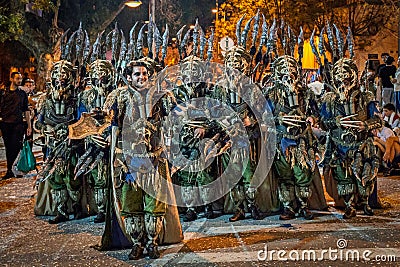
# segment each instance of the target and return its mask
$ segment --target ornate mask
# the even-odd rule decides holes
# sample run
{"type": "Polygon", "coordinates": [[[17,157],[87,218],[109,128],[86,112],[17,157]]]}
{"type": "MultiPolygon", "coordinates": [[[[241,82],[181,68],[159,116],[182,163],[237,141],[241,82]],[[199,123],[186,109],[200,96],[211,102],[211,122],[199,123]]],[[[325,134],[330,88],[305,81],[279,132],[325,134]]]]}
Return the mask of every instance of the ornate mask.
{"type": "Polygon", "coordinates": [[[234,46],[226,53],[224,62],[225,66],[229,68],[236,69],[244,73],[246,73],[247,72],[250,65],[250,56],[243,47],[235,46],[234,46]]]}
{"type": "Polygon", "coordinates": [[[278,58],[274,61],[274,65],[273,74],[277,83],[283,85],[285,89],[285,91],[297,94],[297,86],[300,82],[301,76],[301,70],[300,66],[295,58],[291,56],[285,55],[278,58]]]}
{"type": "Polygon", "coordinates": [[[115,72],[114,68],[111,63],[110,61],[97,59],[94,62],[90,64],[89,69],[90,67],[89,73],[90,81],[93,89],[94,88],[98,93],[98,95],[102,96],[106,96],[107,92],[107,88],[108,88],[114,84],[114,78],[115,72]]]}
{"type": "Polygon", "coordinates": [[[70,91],[73,86],[73,76],[74,68],[72,64],[68,61],[64,60],[60,60],[54,64],[51,70],[51,81],[50,94],[51,98],[55,101],[60,101],[69,97],[70,91]]]}
{"type": "Polygon", "coordinates": [[[349,99],[353,90],[357,89],[358,83],[358,70],[353,60],[345,58],[342,58],[335,63],[332,69],[332,75],[331,73],[332,81],[333,85],[336,90],[336,93],[340,95],[340,99],[343,101],[349,99]]]}

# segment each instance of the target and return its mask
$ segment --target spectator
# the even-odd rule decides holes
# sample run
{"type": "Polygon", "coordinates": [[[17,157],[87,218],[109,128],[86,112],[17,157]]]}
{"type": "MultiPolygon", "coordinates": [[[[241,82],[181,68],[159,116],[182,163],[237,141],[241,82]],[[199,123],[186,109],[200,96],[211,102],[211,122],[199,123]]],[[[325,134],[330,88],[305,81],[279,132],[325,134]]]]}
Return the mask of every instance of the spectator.
{"type": "Polygon", "coordinates": [[[391,129],[394,129],[395,127],[399,127],[400,123],[400,118],[398,114],[397,114],[395,110],[395,106],[391,103],[388,103],[383,106],[383,115],[384,121],[386,121],[389,125],[391,129]]]}
{"type": "Polygon", "coordinates": [[[386,65],[386,60],[389,56],[389,54],[385,52],[381,54],[381,58],[383,62],[383,63],[378,66],[375,72],[375,74],[378,78],[378,80],[376,86],[376,95],[375,95],[377,102],[378,100],[381,105],[382,98],[381,100],[382,92],[382,86],[380,82],[379,75],[380,69],[386,65]]]}
{"type": "Polygon", "coordinates": [[[384,176],[389,176],[392,170],[393,163],[393,159],[389,159],[387,155],[391,153],[390,151],[394,150],[395,145],[392,140],[396,139],[398,142],[398,137],[396,137],[393,131],[389,128],[385,126],[381,126],[383,127],[374,130],[374,144],[377,146],[381,153],[379,153],[381,158],[383,159],[382,164],[384,168],[383,172],[384,176]]]}
{"type": "Polygon", "coordinates": [[[383,126],[382,127],[375,130],[375,136],[377,136],[373,139],[376,141],[378,141],[383,144],[389,137],[395,136],[395,133],[389,127],[383,126]]]}
{"type": "Polygon", "coordinates": [[[35,83],[34,80],[28,78],[25,82],[25,84],[21,86],[21,89],[25,91],[26,92],[28,96],[34,94],[35,87],[35,83]]]}
{"type": "Polygon", "coordinates": [[[393,82],[394,88],[394,94],[396,111],[399,112],[400,110],[400,57],[399,55],[397,62],[398,67],[395,74],[394,78],[391,79],[392,84],[393,82]]]}
{"type": "Polygon", "coordinates": [[[386,64],[386,59],[390,56],[389,53],[384,52],[384,53],[381,54],[381,58],[383,62],[382,64],[378,65],[378,66],[376,70],[377,75],[378,74],[381,68],[385,66],[386,64]]]}
{"type": "Polygon", "coordinates": [[[13,72],[11,75],[11,85],[3,90],[1,90],[0,97],[0,128],[2,132],[6,152],[7,166],[7,173],[2,178],[2,180],[14,177],[14,173],[12,171],[12,167],[22,147],[22,143],[25,129],[27,135],[30,135],[32,131],[30,117],[30,112],[28,106],[28,99],[26,93],[22,90],[19,87],[22,81],[22,75],[18,72],[13,72]],[[25,126],[23,120],[23,115],[24,113],[28,124],[26,128],[25,126]]]}
{"type": "Polygon", "coordinates": [[[381,94],[382,106],[383,106],[388,103],[394,103],[394,86],[391,80],[395,75],[396,71],[396,67],[393,65],[394,59],[393,57],[389,56],[386,60],[386,65],[381,68],[380,69],[378,74],[379,80],[381,82],[379,82],[382,87],[382,96],[381,94]]]}

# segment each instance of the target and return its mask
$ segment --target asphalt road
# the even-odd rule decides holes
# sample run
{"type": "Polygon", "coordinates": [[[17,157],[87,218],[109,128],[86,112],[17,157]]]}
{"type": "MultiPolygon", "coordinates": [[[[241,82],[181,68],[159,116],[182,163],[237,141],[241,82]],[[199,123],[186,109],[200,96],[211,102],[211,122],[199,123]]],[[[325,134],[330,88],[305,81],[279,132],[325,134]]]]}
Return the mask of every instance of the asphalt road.
{"type": "MultiPolygon", "coordinates": [[[[146,258],[138,261],[129,261],[127,256],[130,250],[120,250],[101,252],[91,248],[100,242],[104,224],[93,224],[94,216],[76,221],[71,220],[58,225],[47,224],[48,217],[36,217],[33,213],[34,199],[36,191],[33,187],[35,179],[34,172],[23,178],[14,178],[0,182],[0,265],[6,266],[178,266],[307,266],[381,266],[399,266],[400,256],[400,176],[380,177],[378,181],[380,197],[393,206],[385,210],[376,210],[374,217],[364,216],[361,211],[354,219],[342,220],[342,211],[330,207],[328,211],[317,212],[315,220],[309,221],[300,218],[283,222],[278,220],[278,215],[269,216],[259,222],[248,219],[233,223],[228,222],[229,215],[224,215],[212,220],[199,219],[190,223],[182,223],[185,239],[182,243],[173,245],[160,247],[162,258],[155,260],[146,258]]],[[[0,143],[0,171],[5,172],[4,151],[0,143]]]]}

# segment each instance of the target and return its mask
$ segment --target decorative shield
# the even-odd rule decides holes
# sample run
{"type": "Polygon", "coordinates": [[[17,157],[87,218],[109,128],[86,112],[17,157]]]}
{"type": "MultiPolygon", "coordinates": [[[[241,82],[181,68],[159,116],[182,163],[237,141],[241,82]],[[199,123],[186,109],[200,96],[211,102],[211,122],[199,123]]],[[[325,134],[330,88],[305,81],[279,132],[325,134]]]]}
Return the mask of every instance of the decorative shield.
{"type": "Polygon", "coordinates": [[[105,129],[111,125],[111,119],[107,116],[105,120],[106,122],[102,125],[88,113],[82,113],[82,115],[80,119],[75,123],[68,126],[69,130],[69,136],[67,136],[71,139],[82,139],[88,136],[93,135],[101,135],[105,129]]]}

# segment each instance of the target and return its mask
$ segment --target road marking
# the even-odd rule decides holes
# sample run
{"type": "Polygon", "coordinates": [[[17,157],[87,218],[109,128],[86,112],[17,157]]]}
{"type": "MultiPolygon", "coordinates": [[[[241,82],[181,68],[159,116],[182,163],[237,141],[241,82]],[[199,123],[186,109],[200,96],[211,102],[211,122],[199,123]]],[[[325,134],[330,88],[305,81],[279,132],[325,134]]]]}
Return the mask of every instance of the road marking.
{"type": "Polygon", "coordinates": [[[199,219],[190,223],[189,227],[184,231],[184,240],[188,240],[196,238],[198,238],[200,234],[201,235],[199,232],[200,230],[204,225],[207,221],[207,219],[206,218],[203,218],[199,219]]]}
{"type": "Polygon", "coordinates": [[[205,226],[203,225],[207,222],[207,218],[201,218],[197,220],[189,223],[189,226],[185,229],[183,233],[184,235],[184,239],[181,243],[168,246],[166,250],[164,250],[162,254],[164,254],[160,258],[153,261],[152,260],[151,266],[155,266],[160,267],[167,265],[168,263],[179,255],[179,251],[182,249],[185,244],[185,240],[186,241],[199,238],[204,237],[204,234],[199,233],[200,229],[205,226]]]}

